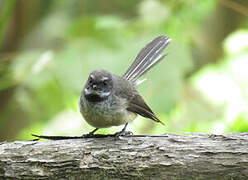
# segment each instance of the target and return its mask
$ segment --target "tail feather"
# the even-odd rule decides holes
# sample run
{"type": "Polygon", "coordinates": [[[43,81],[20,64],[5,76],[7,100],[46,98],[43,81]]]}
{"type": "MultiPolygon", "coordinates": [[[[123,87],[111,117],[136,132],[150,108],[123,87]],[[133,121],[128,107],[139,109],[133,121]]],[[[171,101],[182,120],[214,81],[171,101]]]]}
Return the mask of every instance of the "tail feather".
{"type": "Polygon", "coordinates": [[[144,47],[137,56],[135,60],[124,75],[122,76],[125,78],[130,81],[135,82],[138,78],[144,74],[151,68],[164,58],[165,55],[161,55],[161,53],[166,47],[169,43],[171,39],[164,35],[163,35],[156,38],[151,42],[144,47]]]}
{"type": "Polygon", "coordinates": [[[127,71],[124,76],[125,77],[128,79],[131,74],[136,67],[137,69],[137,65],[144,59],[147,54],[149,54],[149,53],[156,44],[157,43],[158,43],[161,38],[161,36],[158,37],[153,40],[153,41],[148,44],[143,48],[142,49],[139,53],[135,59],[135,60],[132,64],[127,71]]]}
{"type": "MultiPolygon", "coordinates": [[[[159,55],[156,59],[148,64],[148,65],[141,69],[139,73],[134,77],[135,79],[138,78],[148,71],[161,60],[167,55],[159,55]]],[[[137,81],[136,79],[135,81],[137,81]]]]}

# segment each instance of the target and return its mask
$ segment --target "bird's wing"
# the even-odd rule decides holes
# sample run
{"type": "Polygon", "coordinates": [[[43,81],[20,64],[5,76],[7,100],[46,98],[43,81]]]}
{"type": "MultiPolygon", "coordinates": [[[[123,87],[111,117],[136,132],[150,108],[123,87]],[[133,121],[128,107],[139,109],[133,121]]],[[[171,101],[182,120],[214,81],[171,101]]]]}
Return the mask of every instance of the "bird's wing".
{"type": "Polygon", "coordinates": [[[144,117],[151,119],[164,125],[164,123],[158,119],[151,109],[150,108],[145,102],[143,98],[138,94],[136,94],[131,100],[128,105],[127,110],[138,114],[144,117]]]}

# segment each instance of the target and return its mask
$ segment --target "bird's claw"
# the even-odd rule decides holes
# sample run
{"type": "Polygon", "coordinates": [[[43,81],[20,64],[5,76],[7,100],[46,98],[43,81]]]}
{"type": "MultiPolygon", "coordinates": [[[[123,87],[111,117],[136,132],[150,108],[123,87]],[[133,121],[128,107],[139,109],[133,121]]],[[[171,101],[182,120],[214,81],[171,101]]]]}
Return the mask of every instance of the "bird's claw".
{"type": "Polygon", "coordinates": [[[114,136],[118,138],[118,137],[123,136],[131,136],[134,134],[130,131],[121,131],[114,134],[114,136]]]}

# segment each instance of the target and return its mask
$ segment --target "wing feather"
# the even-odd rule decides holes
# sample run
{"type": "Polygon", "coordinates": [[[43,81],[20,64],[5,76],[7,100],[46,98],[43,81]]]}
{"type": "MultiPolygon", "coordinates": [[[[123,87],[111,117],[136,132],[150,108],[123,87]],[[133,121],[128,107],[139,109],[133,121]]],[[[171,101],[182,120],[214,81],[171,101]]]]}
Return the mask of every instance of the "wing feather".
{"type": "Polygon", "coordinates": [[[138,95],[135,95],[129,103],[128,108],[127,106],[127,110],[138,114],[146,118],[148,118],[160,123],[164,125],[166,125],[161,121],[159,120],[150,108],[145,102],[141,96],[137,94],[138,95]]]}

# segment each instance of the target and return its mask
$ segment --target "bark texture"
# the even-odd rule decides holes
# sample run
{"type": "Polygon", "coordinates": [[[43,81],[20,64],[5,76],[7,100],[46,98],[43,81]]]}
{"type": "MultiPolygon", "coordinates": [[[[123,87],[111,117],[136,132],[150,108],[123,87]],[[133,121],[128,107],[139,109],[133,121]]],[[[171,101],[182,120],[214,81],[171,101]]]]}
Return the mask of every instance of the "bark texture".
{"type": "Polygon", "coordinates": [[[40,142],[28,141],[4,142],[0,143],[0,178],[3,179],[99,179],[161,179],[174,180],[181,179],[185,180],[190,179],[220,179],[225,180],[248,179],[248,133],[242,133],[218,135],[201,134],[180,135],[176,135],[170,134],[162,136],[132,137],[122,137],[118,139],[112,137],[102,138],[95,138],[75,139],[51,141],[44,141],[40,142]]]}

